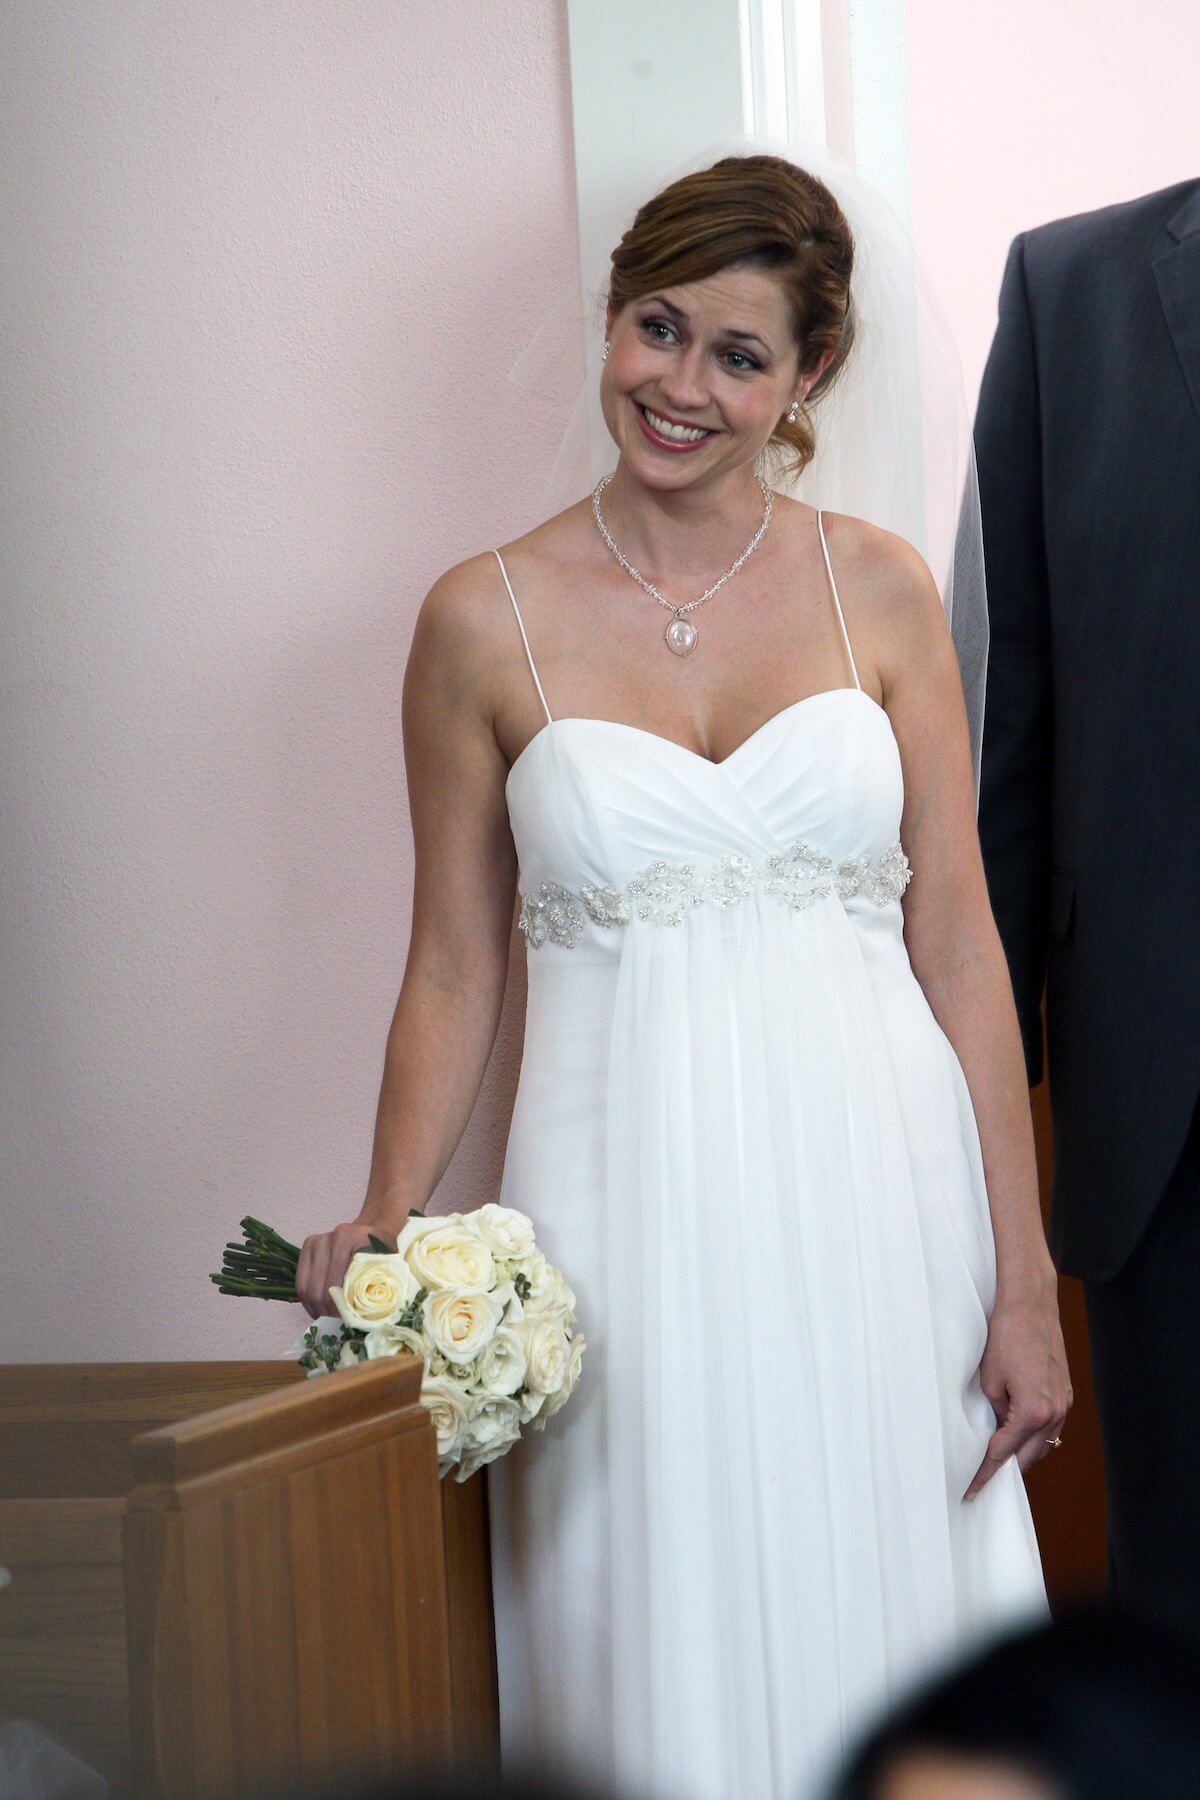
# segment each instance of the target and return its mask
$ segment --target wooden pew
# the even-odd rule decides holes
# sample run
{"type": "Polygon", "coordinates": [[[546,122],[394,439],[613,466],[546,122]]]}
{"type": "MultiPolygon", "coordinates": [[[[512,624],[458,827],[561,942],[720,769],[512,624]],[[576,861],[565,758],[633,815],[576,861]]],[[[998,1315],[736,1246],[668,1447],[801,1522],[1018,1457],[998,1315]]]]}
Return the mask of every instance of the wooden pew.
{"type": "Polygon", "coordinates": [[[432,1427],[419,1399],[419,1365],[399,1357],[309,1381],[292,1362],[6,1366],[0,1403],[0,1563],[13,1577],[0,1591],[0,1716],[33,1718],[111,1782],[111,1798],[201,1794],[210,1762],[222,1793],[220,1763],[254,1774],[322,1773],[334,1743],[363,1744],[361,1706],[370,1718],[367,1758],[386,1760],[397,1742],[414,1755],[418,1740],[475,1767],[498,1758],[497,1697],[487,1540],[486,1469],[464,1483],[437,1480],[432,1427]],[[236,1704],[222,1685],[221,1664],[239,1682],[236,1704]],[[415,1621],[428,1654],[419,1660],[409,1634],[415,1621]],[[278,1751],[287,1767],[266,1767],[278,1751]]]}

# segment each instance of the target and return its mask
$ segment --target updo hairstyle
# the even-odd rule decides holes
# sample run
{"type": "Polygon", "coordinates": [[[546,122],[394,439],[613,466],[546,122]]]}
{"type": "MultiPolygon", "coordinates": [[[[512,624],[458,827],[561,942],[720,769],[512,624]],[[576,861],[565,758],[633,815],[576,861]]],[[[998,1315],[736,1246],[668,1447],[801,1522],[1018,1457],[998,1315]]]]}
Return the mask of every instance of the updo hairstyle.
{"type": "Polygon", "coordinates": [[[812,369],[826,350],[834,348],[835,357],[802,404],[794,424],[782,413],[768,444],[782,451],[789,475],[797,479],[815,455],[815,429],[809,406],[827,392],[850,352],[856,332],[850,287],[854,248],[850,227],[833,193],[815,176],[784,158],[766,153],[723,157],[708,168],[683,175],[641,206],[612,254],[608,296],[615,314],[649,292],[702,280],[732,266],[759,266],[781,283],[787,301],[801,372],[812,369]]]}

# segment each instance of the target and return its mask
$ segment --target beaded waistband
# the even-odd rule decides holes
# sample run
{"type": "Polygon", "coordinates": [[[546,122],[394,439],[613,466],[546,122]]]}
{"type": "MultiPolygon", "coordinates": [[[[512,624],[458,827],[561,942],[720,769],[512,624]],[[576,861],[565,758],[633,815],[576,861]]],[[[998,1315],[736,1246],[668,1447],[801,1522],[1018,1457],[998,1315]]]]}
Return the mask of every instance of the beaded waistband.
{"type": "Polygon", "coordinates": [[[763,893],[796,911],[834,894],[846,901],[860,892],[880,908],[901,897],[913,873],[898,839],[874,860],[865,856],[837,862],[800,840],[758,863],[734,851],[698,873],[693,863],[656,859],[632,877],[623,889],[587,883],[574,891],[552,881],[542,881],[532,895],[523,894],[518,923],[530,947],[536,948],[549,941],[572,949],[590,922],[603,927],[628,924],[633,918],[658,924],[678,925],[692,908],[704,904],[728,907],[745,901],[752,893],[763,893]]]}

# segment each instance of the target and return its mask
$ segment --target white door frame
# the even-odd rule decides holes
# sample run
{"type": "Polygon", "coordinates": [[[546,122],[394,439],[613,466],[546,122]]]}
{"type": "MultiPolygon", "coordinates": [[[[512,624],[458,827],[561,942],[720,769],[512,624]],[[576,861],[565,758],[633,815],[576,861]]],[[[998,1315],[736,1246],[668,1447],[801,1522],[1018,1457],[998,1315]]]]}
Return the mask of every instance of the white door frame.
{"type": "MultiPolygon", "coordinates": [[[[567,0],[585,365],[593,397],[598,384],[602,321],[596,302],[607,280],[609,257],[641,200],[692,150],[754,130],[784,137],[794,130],[836,152],[881,190],[906,225],[911,219],[904,0],[567,0]]],[[[595,478],[611,464],[611,443],[596,405],[588,424],[595,478]]]]}

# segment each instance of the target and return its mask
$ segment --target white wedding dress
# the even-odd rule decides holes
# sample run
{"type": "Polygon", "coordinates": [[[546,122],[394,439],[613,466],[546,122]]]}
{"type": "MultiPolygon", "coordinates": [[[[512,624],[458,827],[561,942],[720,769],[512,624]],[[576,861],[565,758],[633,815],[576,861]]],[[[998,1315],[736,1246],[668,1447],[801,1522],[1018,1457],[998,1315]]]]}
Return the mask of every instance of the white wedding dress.
{"type": "Polygon", "coordinates": [[[994,1630],[1049,1611],[1022,1472],[1011,1458],[972,1501],[961,1500],[996,1422],[977,1379],[995,1287],[994,1247],[975,1117],[961,1065],[912,970],[902,934],[901,760],[887,713],[861,688],[819,515],[822,548],[853,683],[786,705],[719,763],[641,727],[550,713],[507,569],[496,551],[547,721],[512,764],[505,793],[519,862],[528,980],[524,1049],[499,1198],[533,1217],[541,1246],[574,1287],[586,1348],[579,1387],[565,1408],[487,1469],[504,1757],[546,1757],[633,1794],[679,1800],[807,1800],[863,1726],[907,1685],[994,1630]]]}

